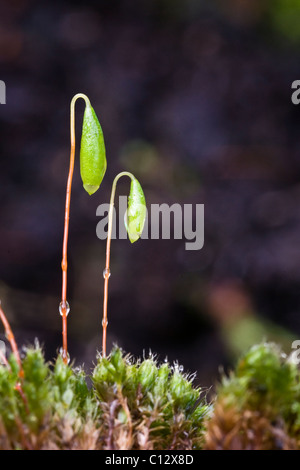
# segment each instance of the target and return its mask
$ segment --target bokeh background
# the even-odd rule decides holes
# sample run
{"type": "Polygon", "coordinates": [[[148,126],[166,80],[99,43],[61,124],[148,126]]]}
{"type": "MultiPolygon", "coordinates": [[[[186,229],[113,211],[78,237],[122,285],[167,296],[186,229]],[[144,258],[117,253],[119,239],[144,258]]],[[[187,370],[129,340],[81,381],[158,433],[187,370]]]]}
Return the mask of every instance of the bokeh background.
{"type": "MultiPolygon", "coordinates": [[[[0,107],[0,298],[20,344],[29,344],[37,336],[44,345],[47,359],[53,358],[61,342],[61,321],[58,311],[61,288],[61,256],[66,182],[69,162],[69,103],[74,93],[83,92],[89,96],[102,124],[107,148],[108,169],[100,191],[90,198],[82,187],[77,156],[72,195],[69,248],[69,345],[72,358],[89,368],[101,343],[101,324],[105,243],[96,238],[96,210],[99,204],[109,201],[112,180],[118,171],[131,170],[143,185],[148,205],[152,203],[205,204],[205,245],[201,251],[185,251],[185,240],[142,240],[133,245],[126,240],[113,240],[109,308],[109,347],[115,342],[136,356],[153,350],[162,359],[178,360],[188,371],[198,371],[198,381],[209,387],[219,375],[219,366],[230,367],[241,351],[260,339],[278,340],[289,354],[292,340],[300,338],[300,108],[291,103],[291,83],[300,78],[300,0],[152,0],[68,1],[0,0],[0,77],[7,85],[7,104],[0,107]]],[[[83,103],[77,103],[77,125],[80,133],[83,103]]],[[[119,187],[119,194],[127,194],[129,186],[125,180],[119,187]]]]}

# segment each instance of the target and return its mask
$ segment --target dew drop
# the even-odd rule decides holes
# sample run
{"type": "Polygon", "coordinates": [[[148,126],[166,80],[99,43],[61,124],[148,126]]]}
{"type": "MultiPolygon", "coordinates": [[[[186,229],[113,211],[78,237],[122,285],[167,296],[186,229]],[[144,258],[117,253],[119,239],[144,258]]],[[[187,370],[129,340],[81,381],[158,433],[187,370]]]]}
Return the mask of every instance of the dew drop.
{"type": "Polygon", "coordinates": [[[61,346],[60,350],[60,354],[64,361],[66,357],[67,361],[67,364],[71,363],[70,362],[70,357],[69,353],[66,353],[61,346]]]}
{"type": "Polygon", "coordinates": [[[68,302],[67,301],[65,302],[61,302],[59,306],[59,312],[62,317],[65,314],[67,317],[70,311],[70,307],[68,302]]]}
{"type": "Polygon", "coordinates": [[[105,268],[103,272],[103,275],[104,279],[109,279],[111,275],[110,269],[109,268],[105,268]]]}

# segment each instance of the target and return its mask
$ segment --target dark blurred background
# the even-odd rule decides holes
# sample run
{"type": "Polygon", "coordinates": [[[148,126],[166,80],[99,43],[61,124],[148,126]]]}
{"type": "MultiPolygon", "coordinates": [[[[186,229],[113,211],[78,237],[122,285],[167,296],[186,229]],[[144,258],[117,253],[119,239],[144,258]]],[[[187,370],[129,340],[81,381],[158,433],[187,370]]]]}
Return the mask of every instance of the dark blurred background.
{"type": "MultiPolygon", "coordinates": [[[[188,371],[198,370],[198,381],[208,386],[217,378],[219,365],[230,366],[239,353],[254,342],[266,339],[280,341],[288,354],[293,339],[300,338],[300,108],[291,103],[291,83],[300,78],[300,0],[152,0],[68,1],[0,0],[0,78],[7,86],[7,105],[0,105],[0,298],[20,344],[29,344],[37,336],[44,345],[47,358],[52,359],[61,342],[61,319],[58,313],[61,289],[61,258],[66,181],[69,162],[69,104],[74,93],[83,92],[89,96],[102,124],[107,148],[108,170],[99,192],[90,198],[82,188],[77,155],[72,195],[69,247],[69,342],[71,357],[90,367],[101,344],[101,325],[105,244],[96,238],[96,210],[99,204],[109,201],[112,180],[118,171],[131,170],[143,184],[148,206],[152,203],[205,204],[205,245],[201,251],[186,251],[184,240],[141,240],[132,246],[127,240],[113,240],[112,247],[109,311],[109,346],[116,342],[127,351],[139,355],[152,350],[162,359],[178,360],[188,371]]],[[[79,102],[77,106],[78,136],[84,105],[79,102]]],[[[128,194],[129,184],[125,181],[118,187],[119,194],[128,194]]]]}

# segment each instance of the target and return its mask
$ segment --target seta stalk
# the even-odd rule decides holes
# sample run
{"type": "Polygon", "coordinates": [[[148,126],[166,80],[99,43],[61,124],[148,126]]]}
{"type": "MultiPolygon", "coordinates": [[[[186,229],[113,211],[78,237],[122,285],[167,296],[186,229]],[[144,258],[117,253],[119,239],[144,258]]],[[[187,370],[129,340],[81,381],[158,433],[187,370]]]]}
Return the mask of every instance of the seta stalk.
{"type": "Polygon", "coordinates": [[[86,106],[83,121],[80,155],[80,169],[84,188],[90,196],[99,188],[106,170],[106,161],[105,148],[103,134],[100,124],[88,98],[85,94],[79,93],[73,97],[70,107],[70,136],[71,142],[69,171],[67,183],[65,209],[62,260],[61,266],[62,270],[62,293],[59,311],[62,318],[62,336],[63,342],[61,354],[64,361],[67,364],[69,360],[67,340],[67,319],[70,309],[67,299],[67,274],[68,264],[67,259],[69,230],[70,208],[72,183],[74,170],[75,152],[75,103],[80,98],[84,99],[86,106]]]}
{"type": "Polygon", "coordinates": [[[18,364],[19,368],[19,375],[22,379],[24,375],[24,374],[20,357],[17,345],[15,339],[14,335],[11,328],[6,316],[2,308],[0,302],[0,319],[4,327],[6,336],[10,344],[16,360],[18,364]]]}
{"type": "Polygon", "coordinates": [[[106,261],[105,268],[103,272],[104,282],[103,318],[102,321],[103,334],[102,339],[102,357],[106,357],[107,328],[108,322],[107,310],[108,300],[108,287],[109,279],[111,274],[110,269],[110,255],[113,221],[114,203],[117,183],[120,178],[127,175],[131,180],[131,184],[127,211],[125,215],[125,226],[129,236],[131,243],[133,243],[139,239],[142,233],[144,226],[146,214],[146,208],[145,197],[141,185],[131,172],[124,172],[118,173],[113,182],[108,217],[108,226],[106,250],[106,261]]]}
{"type": "MultiPolygon", "coordinates": [[[[11,346],[14,355],[16,360],[19,367],[19,377],[22,381],[24,378],[24,373],[20,356],[16,341],[13,333],[9,323],[5,314],[1,306],[1,301],[0,303],[0,318],[2,323],[4,327],[6,336],[11,346]]],[[[29,412],[27,399],[23,390],[22,386],[20,382],[18,382],[15,387],[22,399],[25,407],[27,415],[29,412]]],[[[4,354],[0,350],[0,359],[8,369],[11,373],[11,367],[4,354]]]]}

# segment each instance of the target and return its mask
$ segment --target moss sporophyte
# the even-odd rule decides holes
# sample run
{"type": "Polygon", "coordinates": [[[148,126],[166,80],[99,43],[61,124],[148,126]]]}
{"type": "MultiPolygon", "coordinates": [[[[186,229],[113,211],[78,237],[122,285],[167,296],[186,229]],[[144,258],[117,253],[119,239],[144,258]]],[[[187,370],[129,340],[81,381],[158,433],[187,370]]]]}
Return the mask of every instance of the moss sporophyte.
{"type": "Polygon", "coordinates": [[[90,196],[99,188],[105,174],[107,165],[105,148],[103,134],[100,124],[87,96],[81,93],[74,96],[71,102],[70,111],[70,134],[71,140],[70,163],[67,184],[65,208],[63,247],[63,253],[61,266],[62,268],[62,295],[59,310],[62,317],[63,329],[62,334],[63,338],[62,355],[65,364],[69,360],[67,344],[67,319],[70,309],[67,299],[67,257],[71,192],[74,168],[75,152],[75,103],[80,97],[84,100],[86,105],[83,119],[81,145],[80,152],[80,163],[81,175],[84,188],[90,196]]]}
{"type": "MultiPolygon", "coordinates": [[[[62,332],[63,342],[61,354],[65,363],[68,363],[69,357],[67,343],[67,318],[70,311],[70,307],[67,298],[67,271],[68,267],[67,258],[69,227],[71,193],[75,158],[75,103],[81,97],[85,102],[85,108],[82,127],[82,132],[80,150],[80,172],[84,188],[90,196],[95,193],[99,188],[104,177],[107,166],[105,144],[102,129],[96,114],[91,104],[89,99],[86,95],[79,93],[74,96],[71,102],[70,113],[70,133],[71,141],[70,162],[66,194],[64,228],[62,266],[62,293],[59,311],[62,317],[62,332]]],[[[118,179],[123,176],[129,176],[131,179],[131,183],[128,206],[125,223],[129,238],[132,243],[139,239],[142,233],[146,216],[146,209],[144,193],[138,180],[130,173],[123,172],[117,175],[113,183],[110,205],[106,257],[106,266],[104,272],[104,280],[103,333],[103,355],[106,356],[107,309],[108,297],[108,280],[110,276],[110,250],[114,201],[116,186],[118,179]]]]}
{"type": "Polygon", "coordinates": [[[106,340],[108,320],[107,319],[108,289],[108,284],[111,273],[110,270],[110,251],[112,234],[114,201],[117,183],[122,176],[128,176],[131,180],[130,192],[128,200],[128,207],[125,216],[124,223],[131,243],[133,243],[139,239],[142,233],[144,227],[146,216],[146,205],[144,193],[140,184],[133,174],[126,172],[120,172],[115,178],[113,182],[110,201],[108,220],[108,227],[106,251],[106,264],[103,272],[104,282],[103,318],[102,321],[103,332],[102,347],[102,353],[105,358],[106,354],[106,340]]]}

